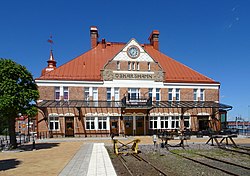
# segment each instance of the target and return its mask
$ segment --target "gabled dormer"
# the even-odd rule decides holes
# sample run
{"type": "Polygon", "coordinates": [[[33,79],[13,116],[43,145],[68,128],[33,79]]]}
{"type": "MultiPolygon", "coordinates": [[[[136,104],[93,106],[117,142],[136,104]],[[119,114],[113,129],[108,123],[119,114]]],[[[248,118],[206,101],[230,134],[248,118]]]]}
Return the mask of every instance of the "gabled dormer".
{"type": "Polygon", "coordinates": [[[151,80],[159,82],[164,80],[164,76],[163,71],[160,65],[146,52],[144,48],[144,44],[140,45],[136,40],[137,39],[132,38],[122,49],[122,50],[118,53],[111,59],[108,62],[104,67],[103,72],[103,80],[105,81],[118,80],[151,80]]]}

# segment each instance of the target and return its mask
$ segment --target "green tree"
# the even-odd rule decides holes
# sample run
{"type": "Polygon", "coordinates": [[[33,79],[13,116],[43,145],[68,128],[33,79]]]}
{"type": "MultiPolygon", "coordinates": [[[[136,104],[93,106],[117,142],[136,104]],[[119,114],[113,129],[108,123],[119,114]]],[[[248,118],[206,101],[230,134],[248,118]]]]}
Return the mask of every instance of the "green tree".
{"type": "Polygon", "coordinates": [[[15,120],[19,113],[20,114],[31,116],[31,117],[36,115],[37,111],[35,107],[35,102],[39,97],[39,93],[35,82],[31,73],[23,66],[18,64],[11,60],[1,58],[0,61],[0,114],[1,114],[0,118],[6,118],[8,122],[8,126],[10,139],[10,143],[12,148],[16,148],[17,146],[15,128],[15,120]]]}

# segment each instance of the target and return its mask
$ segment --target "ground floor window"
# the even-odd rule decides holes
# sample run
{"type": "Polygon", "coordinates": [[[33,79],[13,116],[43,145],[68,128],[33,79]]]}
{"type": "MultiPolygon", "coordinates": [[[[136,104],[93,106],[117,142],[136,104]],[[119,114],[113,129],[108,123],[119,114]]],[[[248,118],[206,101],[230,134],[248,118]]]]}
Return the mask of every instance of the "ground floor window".
{"type": "Polygon", "coordinates": [[[95,117],[86,117],[86,129],[90,130],[95,129],[95,122],[94,124],[95,117]]]}
{"type": "Polygon", "coordinates": [[[150,123],[148,124],[150,124],[149,128],[152,129],[157,129],[157,121],[158,117],[154,116],[152,117],[150,117],[150,123]]]}
{"type": "Polygon", "coordinates": [[[52,130],[59,130],[59,116],[50,116],[49,119],[49,129],[52,130]]]}
{"type": "Polygon", "coordinates": [[[179,116],[172,116],[171,119],[171,128],[174,129],[179,128],[179,118],[180,120],[179,116]]]}
{"type": "Polygon", "coordinates": [[[169,117],[165,116],[161,116],[163,117],[160,117],[161,123],[161,129],[167,129],[170,127],[168,125],[169,121],[169,117]]]}
{"type": "Polygon", "coordinates": [[[98,117],[98,129],[101,130],[106,130],[107,128],[107,117],[98,117]]]}
{"type": "Polygon", "coordinates": [[[184,125],[186,128],[190,128],[190,116],[184,116],[184,125]]]}

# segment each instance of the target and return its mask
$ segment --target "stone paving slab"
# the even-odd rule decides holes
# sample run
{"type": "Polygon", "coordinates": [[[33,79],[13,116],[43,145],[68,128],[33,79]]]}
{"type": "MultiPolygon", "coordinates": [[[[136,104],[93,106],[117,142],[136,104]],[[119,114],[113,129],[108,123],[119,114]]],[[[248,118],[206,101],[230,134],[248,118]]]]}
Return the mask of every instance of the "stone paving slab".
{"type": "Polygon", "coordinates": [[[87,144],[83,144],[83,145],[71,160],[61,172],[58,176],[79,176],[77,175],[86,176],[116,176],[116,173],[113,166],[107,151],[105,147],[104,148],[104,143],[85,143],[87,144]]]}
{"type": "Polygon", "coordinates": [[[84,144],[74,156],[71,160],[65,167],[61,172],[59,175],[60,176],[76,176],[81,175],[86,176],[88,171],[89,163],[91,156],[93,148],[93,144],[84,144]]]}
{"type": "Polygon", "coordinates": [[[104,143],[94,143],[93,149],[90,161],[88,173],[87,175],[90,176],[116,176],[116,173],[113,166],[107,151],[105,147],[104,148],[104,143]]]}

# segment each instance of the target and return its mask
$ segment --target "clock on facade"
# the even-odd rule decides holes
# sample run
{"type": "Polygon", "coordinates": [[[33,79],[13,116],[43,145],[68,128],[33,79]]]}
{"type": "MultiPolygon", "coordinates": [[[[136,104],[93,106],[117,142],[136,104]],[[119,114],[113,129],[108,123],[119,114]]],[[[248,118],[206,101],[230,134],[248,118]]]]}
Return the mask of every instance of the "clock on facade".
{"type": "Polygon", "coordinates": [[[129,57],[135,59],[135,58],[139,57],[140,53],[140,51],[138,47],[133,45],[131,46],[127,49],[127,53],[129,57]]]}

